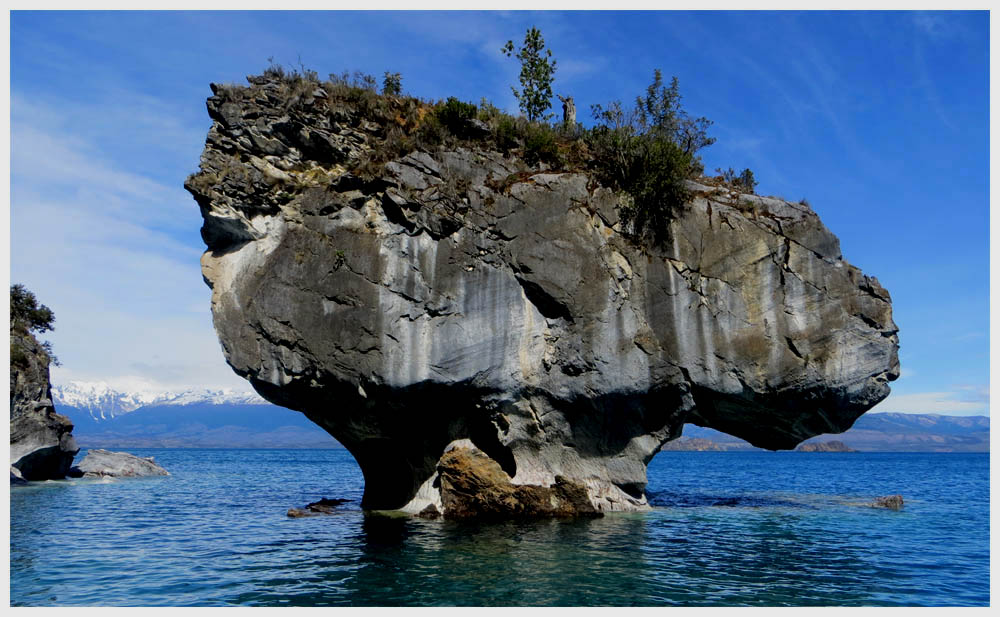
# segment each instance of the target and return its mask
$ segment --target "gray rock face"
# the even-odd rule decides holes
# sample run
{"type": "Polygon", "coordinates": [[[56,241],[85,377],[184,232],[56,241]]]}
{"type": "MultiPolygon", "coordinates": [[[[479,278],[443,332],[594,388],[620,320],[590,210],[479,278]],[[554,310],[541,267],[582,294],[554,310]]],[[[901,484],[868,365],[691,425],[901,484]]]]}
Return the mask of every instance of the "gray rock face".
{"type": "Polygon", "coordinates": [[[466,438],[500,465],[515,485],[554,486],[557,476],[584,486],[597,511],[644,509],[645,466],[665,442],[678,436],[685,421],[716,428],[768,449],[789,449],[817,434],[843,431],[890,392],[887,383],[898,376],[897,337],[888,292],[841,257],[838,241],[807,206],[692,183],[695,200],[672,224],[666,248],[640,249],[621,233],[617,196],[583,173],[540,173],[494,151],[457,147],[431,152],[414,151],[391,162],[370,182],[348,173],[381,143],[388,129],[322,92],[292,100],[289,85],[253,78],[251,88],[214,88],[208,106],[213,122],[198,173],[186,182],[204,216],[202,272],[212,291],[213,319],[228,363],[270,401],[302,412],[337,438],[356,457],[365,475],[364,507],[420,512],[432,504],[442,511],[437,466],[448,445],[466,438]]]}
{"type": "Polygon", "coordinates": [[[127,477],[166,476],[170,475],[166,470],[155,462],[153,457],[139,457],[128,453],[107,451],[102,449],[88,450],[87,454],[81,462],[74,470],[84,477],[127,477]]]}
{"type": "Polygon", "coordinates": [[[10,411],[10,463],[12,470],[16,469],[23,480],[42,480],[64,478],[69,470],[78,448],[72,434],[73,425],[69,419],[55,411],[52,401],[49,377],[49,357],[34,336],[28,333],[11,330],[10,411]]]}

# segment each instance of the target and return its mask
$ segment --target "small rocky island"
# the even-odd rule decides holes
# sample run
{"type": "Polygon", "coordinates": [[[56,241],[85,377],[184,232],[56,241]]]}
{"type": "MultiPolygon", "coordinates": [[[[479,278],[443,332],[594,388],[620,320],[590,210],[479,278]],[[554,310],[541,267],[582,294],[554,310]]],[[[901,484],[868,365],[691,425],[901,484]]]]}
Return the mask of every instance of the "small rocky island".
{"type": "Polygon", "coordinates": [[[10,462],[11,483],[16,484],[31,480],[46,480],[66,477],[79,449],[72,434],[73,424],[68,418],[56,412],[52,400],[49,372],[52,355],[49,345],[38,340],[34,334],[52,330],[54,317],[50,309],[39,303],[33,294],[21,285],[12,285],[10,293],[11,312],[10,329],[10,462]]]}
{"type": "Polygon", "coordinates": [[[113,452],[101,449],[94,449],[88,451],[81,463],[70,470],[70,475],[87,478],[165,476],[171,475],[163,467],[156,463],[153,457],[141,457],[122,452],[113,452]]]}
{"type": "Polygon", "coordinates": [[[538,516],[645,509],[646,464],[688,422],[726,432],[762,448],[789,449],[818,434],[842,432],[889,393],[888,383],[899,376],[897,331],[887,290],[844,260],[838,241],[807,204],[756,195],[745,185],[694,174],[682,183],[686,202],[664,217],[652,243],[636,234],[635,199],[596,170],[595,144],[569,137],[540,152],[532,124],[458,101],[433,104],[348,83],[272,70],[242,86],[212,84],[207,106],[212,122],[198,172],[185,183],[204,217],[202,272],[212,291],[212,316],[227,362],[267,400],[309,416],[351,451],[365,475],[364,508],[465,517],[479,507],[469,482],[497,495],[488,514],[530,515],[525,504],[546,502],[538,516]]]}
{"type": "Polygon", "coordinates": [[[857,450],[851,448],[841,441],[837,440],[831,440],[827,441],[812,442],[801,444],[796,450],[800,452],[857,452],[857,450]]]}
{"type": "Polygon", "coordinates": [[[38,340],[35,334],[52,330],[55,319],[51,310],[22,285],[15,284],[10,289],[10,481],[11,485],[20,485],[32,481],[54,480],[69,477],[134,477],[170,474],[150,458],[137,457],[127,453],[90,450],[79,466],[72,466],[79,449],[72,433],[73,425],[69,418],[56,412],[52,399],[50,376],[50,364],[55,361],[49,344],[38,340]]]}

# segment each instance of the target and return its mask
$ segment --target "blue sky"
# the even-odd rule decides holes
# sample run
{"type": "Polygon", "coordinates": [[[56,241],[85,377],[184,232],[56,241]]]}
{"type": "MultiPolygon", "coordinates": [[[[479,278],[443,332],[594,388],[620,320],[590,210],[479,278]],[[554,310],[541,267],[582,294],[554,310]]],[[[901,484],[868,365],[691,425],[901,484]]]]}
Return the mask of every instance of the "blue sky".
{"type": "Polygon", "coordinates": [[[517,82],[518,64],[499,52],[508,38],[520,42],[528,26],[538,26],[558,63],[554,91],[575,97],[579,119],[589,123],[589,105],[617,99],[629,102],[648,85],[655,67],[678,77],[686,110],[711,119],[717,143],[703,152],[706,169],[751,167],[759,181],[758,193],[807,200],[841,241],[844,257],[889,289],[900,334],[903,375],[878,411],[987,415],[989,376],[989,15],[984,12],[503,12],[308,12],[173,12],[167,13],[13,12],[10,19],[11,280],[24,283],[57,313],[57,330],[48,335],[64,365],[53,372],[54,382],[101,379],[125,387],[246,387],[226,366],[211,324],[208,290],[199,273],[201,215],[181,183],[196,168],[210,122],[204,109],[210,82],[236,82],[265,69],[270,58],[291,67],[300,63],[321,73],[360,70],[380,77],[385,70],[402,72],[404,91],[430,100],[454,96],[477,103],[483,96],[513,112],[517,107],[509,87],[517,82]]]}

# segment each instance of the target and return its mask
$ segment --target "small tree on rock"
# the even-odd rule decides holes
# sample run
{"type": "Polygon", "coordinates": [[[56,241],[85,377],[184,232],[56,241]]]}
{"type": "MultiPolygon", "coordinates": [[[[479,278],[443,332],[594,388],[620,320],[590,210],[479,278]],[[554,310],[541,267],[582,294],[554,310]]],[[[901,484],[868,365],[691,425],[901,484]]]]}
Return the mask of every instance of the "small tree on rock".
{"type": "MultiPolygon", "coordinates": [[[[519,78],[522,88],[520,92],[512,87],[513,92],[519,103],[519,108],[527,117],[529,121],[535,121],[543,118],[543,113],[551,107],[552,89],[556,67],[556,61],[552,59],[552,51],[545,48],[545,43],[539,30],[533,26],[526,33],[523,46],[516,50],[516,56],[522,64],[519,78]]],[[[509,57],[515,54],[515,47],[511,40],[500,51],[509,57]]]]}
{"type": "Polygon", "coordinates": [[[401,73],[391,73],[387,70],[384,74],[383,85],[383,95],[389,95],[398,96],[402,93],[401,82],[401,73]]]}
{"type": "Polygon", "coordinates": [[[47,306],[38,303],[34,294],[28,290],[21,284],[13,284],[10,289],[10,308],[11,330],[20,329],[26,332],[36,332],[40,333],[53,330],[55,318],[53,313],[47,306]]]}

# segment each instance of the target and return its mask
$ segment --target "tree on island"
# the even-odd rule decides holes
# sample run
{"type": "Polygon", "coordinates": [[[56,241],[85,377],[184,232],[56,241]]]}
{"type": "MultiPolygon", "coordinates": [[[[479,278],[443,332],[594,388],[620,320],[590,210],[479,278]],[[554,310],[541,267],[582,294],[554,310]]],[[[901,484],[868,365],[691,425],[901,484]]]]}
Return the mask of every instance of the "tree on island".
{"type": "MultiPolygon", "coordinates": [[[[38,302],[34,294],[25,288],[23,284],[15,284],[10,286],[10,329],[11,337],[10,356],[11,364],[17,366],[23,365],[26,359],[23,341],[26,338],[34,339],[33,333],[41,333],[54,330],[55,314],[46,306],[38,302]]],[[[57,366],[61,364],[52,352],[51,342],[45,341],[40,346],[51,362],[57,366]]]]}

